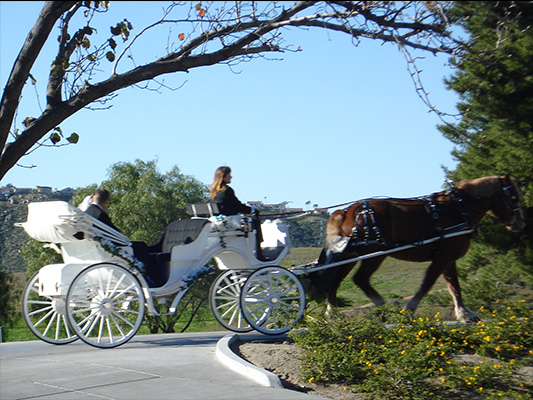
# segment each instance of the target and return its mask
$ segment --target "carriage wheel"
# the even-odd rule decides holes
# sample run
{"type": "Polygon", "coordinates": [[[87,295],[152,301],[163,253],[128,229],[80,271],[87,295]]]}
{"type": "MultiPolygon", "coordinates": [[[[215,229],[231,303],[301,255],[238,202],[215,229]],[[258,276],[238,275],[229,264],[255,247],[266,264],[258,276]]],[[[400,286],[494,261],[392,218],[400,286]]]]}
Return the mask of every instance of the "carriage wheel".
{"type": "Polygon", "coordinates": [[[253,330],[242,314],[240,306],[240,298],[241,288],[249,274],[248,271],[227,270],[217,277],[211,286],[209,295],[210,307],[213,314],[217,321],[224,327],[235,332],[249,332],[253,330]]]}
{"type": "Polygon", "coordinates": [[[67,312],[68,320],[72,328],[83,341],[90,345],[101,348],[110,348],[119,346],[130,340],[136,333],[140,327],[144,316],[145,302],[142,288],[136,277],[125,268],[115,264],[102,263],[93,265],[80,272],[72,282],[67,293],[67,312]]]}
{"type": "Polygon", "coordinates": [[[67,321],[66,314],[65,299],[62,297],[43,296],[39,294],[39,271],[31,277],[25,286],[22,298],[22,314],[25,321],[32,333],[42,340],[49,343],[58,345],[71,343],[79,338],[70,327],[67,321]]]}
{"type": "Polygon", "coordinates": [[[285,333],[295,325],[302,316],[305,308],[305,290],[297,276],[284,268],[273,266],[259,269],[252,273],[241,289],[241,298],[240,302],[242,311],[246,319],[253,328],[262,333],[273,335],[285,333]]]}

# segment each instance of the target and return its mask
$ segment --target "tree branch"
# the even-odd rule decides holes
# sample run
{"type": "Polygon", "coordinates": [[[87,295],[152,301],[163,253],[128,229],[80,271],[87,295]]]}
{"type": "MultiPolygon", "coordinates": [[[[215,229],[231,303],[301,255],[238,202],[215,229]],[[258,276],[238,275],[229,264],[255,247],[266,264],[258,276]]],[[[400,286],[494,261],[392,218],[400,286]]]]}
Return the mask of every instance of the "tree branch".
{"type": "MultiPolygon", "coordinates": [[[[59,2],[47,1],[44,6],[38,18],[36,23],[28,35],[26,40],[15,62],[2,96],[0,104],[0,151],[3,150],[7,140],[12,121],[19,103],[19,99],[24,85],[29,75],[31,69],[34,63],[56,22],[61,16],[61,15],[77,3],[74,1],[65,1],[59,2]]],[[[4,176],[0,168],[0,177],[4,176]]]]}

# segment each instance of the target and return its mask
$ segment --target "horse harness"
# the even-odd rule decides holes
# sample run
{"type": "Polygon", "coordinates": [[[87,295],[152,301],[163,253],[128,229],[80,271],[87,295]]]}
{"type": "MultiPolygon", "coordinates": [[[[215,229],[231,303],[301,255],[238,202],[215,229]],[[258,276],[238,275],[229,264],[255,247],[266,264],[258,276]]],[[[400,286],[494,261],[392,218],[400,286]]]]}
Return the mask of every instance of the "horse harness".
{"type": "MultiPolygon", "coordinates": [[[[456,208],[462,217],[463,222],[453,226],[444,228],[441,224],[441,211],[436,203],[433,195],[425,196],[418,198],[422,203],[427,213],[431,216],[433,223],[433,229],[436,235],[444,239],[446,234],[472,228],[474,224],[460,191],[456,187],[452,187],[445,192],[452,200],[456,208]]],[[[369,201],[363,200],[355,219],[354,227],[351,232],[350,243],[351,247],[375,245],[388,245],[381,234],[379,226],[376,222],[375,211],[369,201]]]]}

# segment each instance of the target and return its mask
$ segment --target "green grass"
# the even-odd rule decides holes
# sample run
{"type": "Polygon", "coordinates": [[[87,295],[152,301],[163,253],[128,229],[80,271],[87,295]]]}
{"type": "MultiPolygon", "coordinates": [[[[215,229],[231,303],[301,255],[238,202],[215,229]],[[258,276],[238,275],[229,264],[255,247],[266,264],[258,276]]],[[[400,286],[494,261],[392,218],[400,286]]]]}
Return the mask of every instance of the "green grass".
{"type": "MultiPolygon", "coordinates": [[[[387,301],[405,304],[408,298],[414,295],[421,283],[429,262],[423,263],[416,263],[398,260],[388,257],[371,278],[371,284],[387,301]]],[[[359,308],[370,305],[371,301],[366,296],[352,281],[353,274],[357,271],[358,264],[342,282],[338,292],[340,308],[350,313],[357,313],[359,308]]],[[[316,248],[295,248],[283,261],[280,266],[287,267],[306,264],[318,259],[321,249],[316,248]]],[[[429,294],[447,291],[443,278],[440,276],[429,294]]],[[[451,314],[451,297],[449,297],[449,303],[438,306],[427,304],[423,300],[420,306],[424,310],[428,308],[448,308],[447,314],[451,314]]]]}

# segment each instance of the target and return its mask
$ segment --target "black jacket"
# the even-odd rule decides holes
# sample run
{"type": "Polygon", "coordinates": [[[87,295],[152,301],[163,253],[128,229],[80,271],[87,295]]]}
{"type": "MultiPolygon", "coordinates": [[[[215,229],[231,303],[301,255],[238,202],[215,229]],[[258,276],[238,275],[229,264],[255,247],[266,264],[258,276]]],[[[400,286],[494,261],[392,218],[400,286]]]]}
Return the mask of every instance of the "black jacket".
{"type": "Polygon", "coordinates": [[[110,218],[108,214],[100,207],[96,204],[92,203],[85,212],[95,218],[111,227],[116,230],[120,232],[120,230],[112,223],[110,218]]]}
{"type": "Polygon", "coordinates": [[[232,215],[236,215],[240,213],[249,214],[252,212],[252,208],[240,202],[235,195],[234,191],[231,187],[227,186],[225,190],[218,193],[214,201],[217,205],[220,214],[229,216],[232,215]]]}

